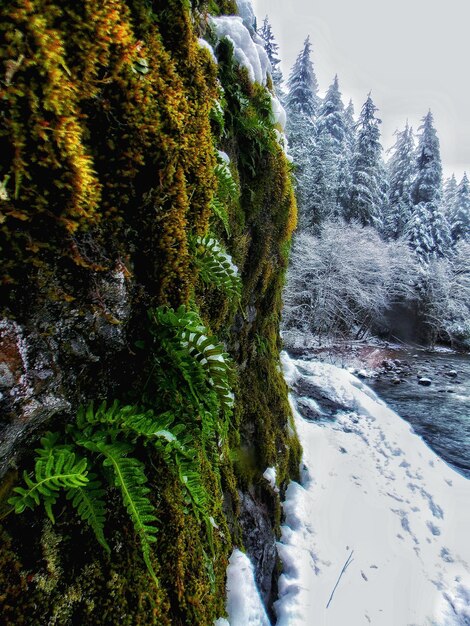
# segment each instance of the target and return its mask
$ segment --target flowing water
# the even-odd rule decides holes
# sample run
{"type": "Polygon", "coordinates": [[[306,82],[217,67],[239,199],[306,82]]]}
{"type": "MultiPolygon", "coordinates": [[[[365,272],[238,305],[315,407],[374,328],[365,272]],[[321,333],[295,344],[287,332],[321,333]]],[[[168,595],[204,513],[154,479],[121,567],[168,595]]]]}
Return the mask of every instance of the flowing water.
{"type": "Polygon", "coordinates": [[[414,429],[439,456],[470,480],[470,356],[451,353],[430,353],[411,350],[394,351],[393,358],[400,360],[396,366],[398,374],[392,372],[367,381],[374,391],[394,410],[411,424],[414,429]],[[427,386],[419,385],[419,378],[427,378],[432,382],[427,386]],[[393,383],[399,378],[401,383],[393,383]]]}

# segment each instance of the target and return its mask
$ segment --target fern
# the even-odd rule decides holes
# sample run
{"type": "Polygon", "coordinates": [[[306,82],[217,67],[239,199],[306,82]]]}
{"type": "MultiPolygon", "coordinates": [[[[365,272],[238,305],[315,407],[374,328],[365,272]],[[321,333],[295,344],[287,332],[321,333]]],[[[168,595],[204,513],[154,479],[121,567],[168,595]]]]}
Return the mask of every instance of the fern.
{"type": "Polygon", "coordinates": [[[201,279],[205,282],[216,286],[232,297],[234,301],[239,301],[241,297],[241,281],[239,276],[238,269],[234,264],[230,255],[224,251],[220,243],[209,235],[204,237],[199,237],[196,239],[197,261],[199,267],[201,279]]]}
{"type": "Polygon", "coordinates": [[[16,513],[21,513],[27,508],[34,509],[42,501],[49,519],[54,522],[52,507],[56,502],[60,492],[64,490],[72,490],[86,486],[89,481],[87,474],[87,458],[78,458],[68,446],[62,446],[54,447],[58,437],[55,433],[48,433],[41,441],[43,447],[36,450],[37,455],[36,459],[33,479],[24,471],[23,476],[26,487],[16,487],[14,491],[15,495],[10,498],[8,502],[14,509],[16,513]]]}
{"type": "Polygon", "coordinates": [[[228,213],[226,206],[229,202],[233,202],[238,199],[239,193],[237,185],[233,177],[226,159],[226,155],[219,151],[217,156],[218,162],[214,170],[217,180],[217,192],[212,201],[211,206],[214,213],[222,222],[227,235],[230,237],[230,229],[228,213]]]}
{"type": "Polygon", "coordinates": [[[223,346],[215,337],[211,336],[197,314],[188,311],[182,306],[175,311],[165,308],[159,308],[151,313],[155,326],[153,331],[159,342],[173,359],[189,386],[192,394],[203,399],[209,388],[214,391],[224,413],[229,414],[233,406],[234,398],[230,384],[231,370],[230,359],[223,346]],[[198,371],[203,373],[203,377],[192,376],[194,362],[199,366],[198,371]],[[203,386],[199,394],[196,389],[197,385],[203,386]],[[188,377],[187,373],[188,367],[192,371],[188,377]],[[167,332],[162,334],[161,330],[166,328],[167,332]]]}
{"type": "Polygon", "coordinates": [[[102,484],[95,474],[89,472],[88,477],[89,481],[85,486],[67,491],[67,498],[72,504],[83,521],[85,521],[93,530],[97,539],[107,552],[110,553],[110,549],[104,535],[105,511],[105,505],[103,497],[105,493],[102,484]]]}
{"type": "Polygon", "coordinates": [[[133,451],[133,446],[123,442],[108,443],[104,442],[97,442],[96,448],[105,458],[103,465],[113,470],[115,486],[120,489],[124,504],[131,519],[140,541],[144,561],[150,574],[156,585],[158,585],[158,581],[150,559],[151,543],[156,542],[157,527],[150,525],[158,520],[154,514],[154,509],[147,495],[151,490],[145,486],[147,482],[143,463],[134,458],[126,456],[133,451]]]}
{"type": "Polygon", "coordinates": [[[229,238],[231,235],[231,233],[227,208],[221,200],[215,195],[213,198],[210,205],[213,212],[223,224],[226,234],[229,238]]]}
{"type": "Polygon", "coordinates": [[[230,199],[235,200],[239,195],[237,186],[231,172],[228,164],[223,158],[219,156],[215,171],[218,183],[218,196],[224,203],[230,199]]]}

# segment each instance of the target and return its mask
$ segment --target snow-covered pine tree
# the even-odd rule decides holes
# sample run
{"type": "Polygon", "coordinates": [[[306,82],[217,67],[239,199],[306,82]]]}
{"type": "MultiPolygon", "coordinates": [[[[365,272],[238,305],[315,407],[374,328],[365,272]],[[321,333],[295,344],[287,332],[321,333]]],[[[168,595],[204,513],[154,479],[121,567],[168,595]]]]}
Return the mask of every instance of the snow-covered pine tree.
{"type": "Polygon", "coordinates": [[[314,118],[317,115],[320,102],[318,95],[318,84],[311,59],[312,44],[311,46],[309,35],[304,43],[303,49],[299,54],[295,62],[290,74],[287,85],[289,91],[286,100],[286,106],[289,112],[297,111],[310,118],[314,118]]]}
{"type": "Polygon", "coordinates": [[[262,27],[258,31],[258,33],[261,37],[269,60],[271,65],[271,75],[274,86],[278,95],[281,95],[282,89],[283,76],[280,67],[281,61],[278,54],[279,47],[275,39],[268,17],[267,15],[263,21],[262,27]]]}
{"type": "Polygon", "coordinates": [[[351,154],[349,148],[348,129],[337,76],[333,80],[320,107],[316,123],[316,143],[315,147],[316,157],[316,167],[321,170],[316,177],[321,179],[321,185],[317,191],[319,196],[318,201],[320,210],[317,214],[320,219],[333,216],[342,217],[342,208],[338,205],[343,186],[348,184],[346,180],[350,174],[350,166],[351,154]]]}
{"type": "Polygon", "coordinates": [[[292,156],[296,167],[297,195],[299,210],[299,224],[301,228],[318,220],[314,214],[316,204],[314,184],[314,119],[319,109],[318,85],[311,59],[311,44],[308,36],[303,47],[293,67],[287,84],[289,91],[285,99],[287,116],[286,133],[289,144],[289,151],[292,156]]]}
{"type": "Polygon", "coordinates": [[[356,123],[354,117],[354,106],[351,99],[344,112],[345,130],[345,139],[343,151],[339,158],[336,209],[339,217],[346,218],[351,194],[352,182],[352,167],[356,144],[356,123]]]}
{"type": "Polygon", "coordinates": [[[403,235],[413,213],[412,189],[415,172],[414,141],[412,128],[407,123],[404,131],[396,131],[396,141],[391,150],[392,154],[387,164],[389,185],[387,214],[385,220],[385,233],[388,238],[397,239],[403,235]]]}
{"type": "Polygon", "coordinates": [[[454,172],[451,177],[447,178],[444,183],[443,189],[444,199],[444,204],[446,215],[449,221],[451,221],[451,217],[454,211],[454,207],[458,189],[457,181],[454,172]]]}
{"type": "Polygon", "coordinates": [[[450,217],[451,227],[452,239],[455,244],[460,240],[470,241],[470,184],[466,173],[464,173],[462,180],[459,184],[455,200],[454,209],[450,217]]]}
{"type": "Polygon", "coordinates": [[[386,200],[385,194],[386,184],[386,173],[382,158],[382,147],[380,141],[380,134],[379,125],[382,121],[375,116],[377,108],[374,104],[370,94],[362,108],[357,127],[357,139],[352,168],[352,185],[350,198],[346,212],[346,219],[351,220],[356,220],[365,226],[373,226],[381,232],[383,227],[382,215],[386,200]]]}
{"type": "Polygon", "coordinates": [[[445,215],[442,188],[442,168],[440,154],[439,140],[434,126],[432,114],[430,110],[424,118],[420,131],[416,162],[417,172],[412,191],[412,197],[414,205],[414,213],[408,234],[411,246],[415,249],[422,262],[427,263],[432,258],[438,258],[446,255],[451,245],[451,235],[449,223],[445,215]],[[418,223],[420,234],[419,241],[415,239],[418,223]]]}

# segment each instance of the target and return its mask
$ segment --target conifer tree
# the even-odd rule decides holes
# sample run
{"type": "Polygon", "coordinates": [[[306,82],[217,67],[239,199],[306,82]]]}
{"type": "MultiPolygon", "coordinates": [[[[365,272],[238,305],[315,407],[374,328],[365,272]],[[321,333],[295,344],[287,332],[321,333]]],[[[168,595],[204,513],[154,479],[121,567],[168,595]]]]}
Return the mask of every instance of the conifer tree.
{"type": "Polygon", "coordinates": [[[315,178],[314,127],[314,118],[317,113],[319,104],[318,91],[318,85],[310,57],[311,53],[311,45],[308,37],[292,69],[288,82],[289,93],[285,99],[287,116],[286,132],[289,144],[289,150],[293,158],[296,169],[297,195],[299,210],[299,224],[301,228],[316,222],[317,218],[314,214],[318,205],[316,198],[315,178]]]}
{"type": "Polygon", "coordinates": [[[352,169],[352,185],[351,194],[345,217],[349,220],[356,220],[365,226],[374,226],[380,231],[383,225],[382,215],[386,199],[385,195],[386,175],[382,157],[382,147],[380,141],[380,133],[379,126],[382,121],[375,116],[377,108],[374,104],[370,94],[362,108],[358,124],[357,139],[352,169]]]}
{"type": "Polygon", "coordinates": [[[451,217],[454,211],[454,207],[457,195],[458,187],[457,181],[454,172],[451,177],[446,179],[443,189],[444,197],[444,204],[446,215],[449,221],[451,220],[451,217]]]}
{"type": "Polygon", "coordinates": [[[396,141],[391,150],[392,154],[388,163],[388,178],[389,182],[388,203],[388,209],[385,224],[385,233],[388,238],[397,239],[403,235],[411,219],[413,212],[412,189],[415,174],[414,141],[412,129],[407,123],[404,131],[396,131],[396,141]]]}
{"type": "Polygon", "coordinates": [[[352,185],[352,167],[356,144],[356,123],[354,117],[354,106],[351,99],[344,112],[345,130],[345,139],[343,151],[339,158],[336,209],[337,215],[345,219],[347,217],[352,185]]]}
{"type": "Polygon", "coordinates": [[[266,16],[263,21],[262,27],[258,31],[258,33],[261,37],[269,60],[271,65],[271,75],[274,86],[280,96],[282,89],[283,76],[280,67],[281,61],[278,54],[279,47],[272,32],[272,28],[269,22],[268,16],[266,16]]]}
{"type": "Polygon", "coordinates": [[[318,196],[318,207],[317,216],[319,220],[332,216],[339,217],[343,212],[341,207],[340,198],[343,192],[343,187],[350,187],[350,168],[351,154],[349,148],[348,128],[337,77],[336,75],[320,107],[318,117],[316,121],[316,142],[315,149],[316,155],[315,168],[316,179],[321,182],[317,190],[318,196]]]}
{"type": "Polygon", "coordinates": [[[456,244],[459,240],[470,241],[470,184],[466,173],[464,173],[462,180],[459,184],[455,200],[454,209],[450,219],[451,223],[452,240],[456,244]]]}
{"type": "Polygon", "coordinates": [[[422,262],[427,263],[432,259],[445,256],[449,249],[451,241],[451,236],[449,223],[444,213],[442,186],[442,168],[440,154],[439,140],[433,124],[433,117],[431,111],[423,118],[423,125],[419,128],[420,132],[416,163],[417,172],[412,191],[412,197],[414,205],[414,213],[408,234],[411,246],[415,249],[422,262]],[[419,235],[418,241],[416,238],[418,231],[419,235]]]}
{"type": "Polygon", "coordinates": [[[318,84],[311,59],[311,51],[312,47],[308,36],[302,50],[299,54],[292,69],[287,83],[289,91],[286,100],[286,104],[287,108],[290,113],[299,113],[311,119],[317,115],[319,106],[318,88],[318,84]]]}

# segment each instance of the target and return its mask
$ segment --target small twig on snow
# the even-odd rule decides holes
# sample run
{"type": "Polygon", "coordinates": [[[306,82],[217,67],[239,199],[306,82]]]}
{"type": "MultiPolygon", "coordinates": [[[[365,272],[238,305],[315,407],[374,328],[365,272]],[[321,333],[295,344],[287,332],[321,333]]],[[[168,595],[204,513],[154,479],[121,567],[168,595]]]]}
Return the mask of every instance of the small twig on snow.
{"type": "Polygon", "coordinates": [[[331,602],[336,589],[339,583],[341,578],[346,571],[348,567],[352,562],[353,561],[352,556],[354,552],[354,550],[352,550],[347,559],[341,571],[339,576],[333,589],[326,607],[328,609],[331,602]]]}

